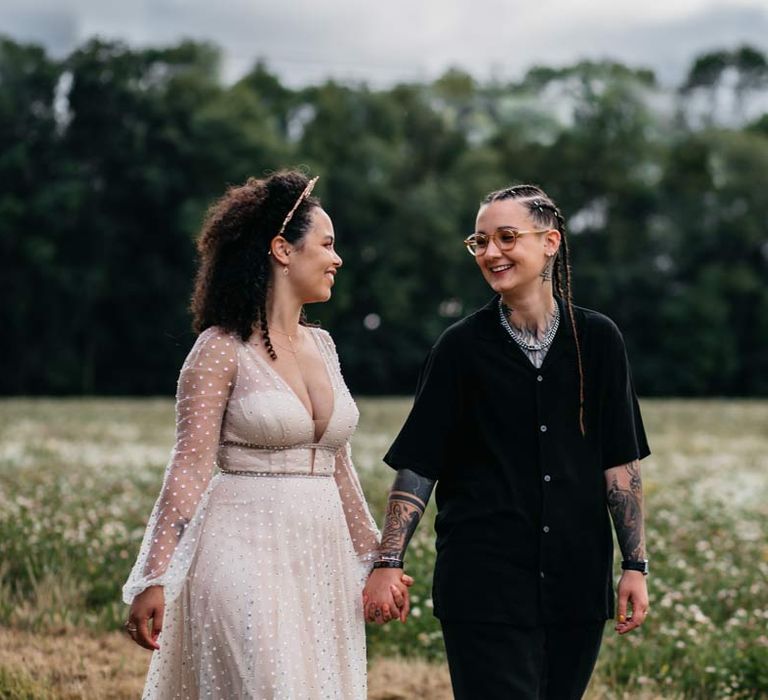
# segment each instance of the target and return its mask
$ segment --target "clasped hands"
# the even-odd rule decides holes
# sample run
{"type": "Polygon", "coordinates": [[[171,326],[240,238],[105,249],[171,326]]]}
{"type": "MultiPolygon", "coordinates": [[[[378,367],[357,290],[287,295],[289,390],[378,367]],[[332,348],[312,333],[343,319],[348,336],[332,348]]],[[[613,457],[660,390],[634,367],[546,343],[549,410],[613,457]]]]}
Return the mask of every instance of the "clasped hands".
{"type": "Polygon", "coordinates": [[[392,620],[399,619],[403,624],[406,620],[410,609],[409,587],[415,582],[413,578],[403,573],[403,569],[395,568],[379,568],[372,571],[363,590],[363,606],[366,621],[378,624],[384,624],[392,620]]]}

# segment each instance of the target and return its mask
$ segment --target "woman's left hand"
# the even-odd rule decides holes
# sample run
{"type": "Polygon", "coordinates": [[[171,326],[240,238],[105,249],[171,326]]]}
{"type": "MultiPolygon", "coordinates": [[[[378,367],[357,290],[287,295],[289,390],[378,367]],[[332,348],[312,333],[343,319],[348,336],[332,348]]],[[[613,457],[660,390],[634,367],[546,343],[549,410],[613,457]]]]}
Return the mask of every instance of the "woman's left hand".
{"type": "Polygon", "coordinates": [[[628,570],[623,572],[618,585],[617,614],[617,621],[614,629],[621,635],[625,634],[642,625],[645,620],[649,610],[649,601],[645,576],[641,572],[628,570]],[[627,612],[631,607],[631,613],[627,612]]]}
{"type": "Polygon", "coordinates": [[[410,608],[410,602],[408,589],[414,582],[413,578],[403,573],[402,569],[374,569],[371,573],[363,591],[363,602],[366,621],[383,624],[397,618],[402,622],[406,621],[410,608]]]}

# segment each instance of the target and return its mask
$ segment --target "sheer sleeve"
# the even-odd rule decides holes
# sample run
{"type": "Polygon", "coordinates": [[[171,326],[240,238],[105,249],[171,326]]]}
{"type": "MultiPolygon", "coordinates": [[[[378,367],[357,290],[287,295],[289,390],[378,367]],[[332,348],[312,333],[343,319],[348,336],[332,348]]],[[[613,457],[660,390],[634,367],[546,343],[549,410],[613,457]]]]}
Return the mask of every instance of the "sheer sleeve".
{"type": "Polygon", "coordinates": [[[175,591],[187,570],[193,554],[215,467],[222,421],[235,378],[237,365],[235,339],[216,328],[209,328],[200,335],[184,363],[179,377],[176,399],[176,434],[175,445],[165,472],[162,488],[153,509],[136,562],[123,590],[123,600],[130,605],[135,596],[151,585],[165,585],[166,601],[169,597],[169,585],[175,591]]]}
{"type": "Polygon", "coordinates": [[[375,522],[371,514],[363,491],[351,458],[351,448],[348,441],[345,446],[338,451],[336,458],[334,476],[339,492],[348,529],[359,561],[368,572],[379,552],[380,534],[375,522]]]}
{"type": "MultiPolygon", "coordinates": [[[[380,534],[369,508],[351,456],[351,446],[349,441],[336,452],[334,476],[339,493],[349,533],[359,560],[366,570],[366,576],[379,552],[380,534]]],[[[318,329],[321,340],[321,346],[334,370],[332,379],[336,386],[337,394],[350,394],[344,381],[336,348],[330,334],[318,329]]]]}

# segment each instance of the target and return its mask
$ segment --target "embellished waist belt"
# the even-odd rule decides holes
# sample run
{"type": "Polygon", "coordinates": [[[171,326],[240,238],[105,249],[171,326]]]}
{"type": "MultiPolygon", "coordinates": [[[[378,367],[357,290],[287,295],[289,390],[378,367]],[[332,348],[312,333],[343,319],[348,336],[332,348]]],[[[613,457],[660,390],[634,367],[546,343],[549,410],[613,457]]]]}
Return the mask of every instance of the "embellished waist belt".
{"type": "Polygon", "coordinates": [[[236,476],[259,477],[290,478],[327,478],[334,475],[331,473],[310,473],[274,472],[257,471],[243,470],[232,470],[219,467],[220,472],[225,475],[236,476]]]}
{"type": "Polygon", "coordinates": [[[333,456],[339,448],[321,443],[304,443],[289,445],[267,445],[229,440],[224,440],[219,443],[220,448],[237,448],[249,451],[265,453],[265,459],[259,458],[236,459],[237,453],[230,453],[226,456],[221,454],[219,469],[222,475],[272,477],[287,478],[294,477],[305,478],[333,476],[333,456]],[[303,450],[318,450],[329,456],[321,459],[322,463],[316,471],[315,456],[308,460],[299,459],[300,464],[293,464],[296,460],[289,452],[303,450]],[[276,461],[275,453],[282,453],[288,459],[285,465],[281,459],[276,461]],[[271,453],[272,457],[267,457],[271,453]]]}
{"type": "Polygon", "coordinates": [[[339,448],[331,445],[327,445],[322,443],[303,443],[285,446],[279,445],[263,445],[252,443],[226,440],[219,443],[220,447],[237,447],[252,450],[273,452],[304,449],[311,449],[327,451],[335,454],[339,448]]]}

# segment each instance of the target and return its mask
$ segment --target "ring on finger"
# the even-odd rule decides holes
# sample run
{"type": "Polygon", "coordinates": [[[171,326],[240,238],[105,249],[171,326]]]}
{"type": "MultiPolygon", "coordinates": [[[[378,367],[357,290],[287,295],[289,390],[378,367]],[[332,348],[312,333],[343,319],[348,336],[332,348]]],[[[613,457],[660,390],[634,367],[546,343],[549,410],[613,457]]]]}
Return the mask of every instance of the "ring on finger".
{"type": "Polygon", "coordinates": [[[136,633],[138,629],[137,625],[136,625],[129,620],[126,620],[124,624],[123,625],[124,629],[130,634],[136,633]]]}

